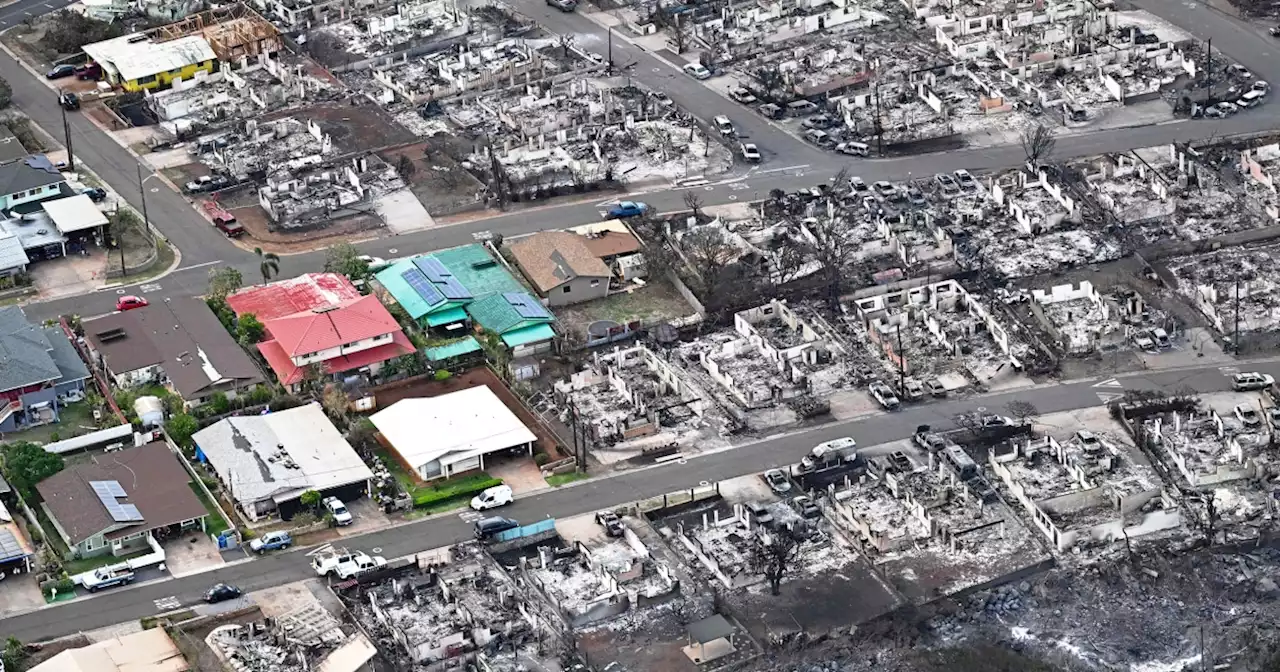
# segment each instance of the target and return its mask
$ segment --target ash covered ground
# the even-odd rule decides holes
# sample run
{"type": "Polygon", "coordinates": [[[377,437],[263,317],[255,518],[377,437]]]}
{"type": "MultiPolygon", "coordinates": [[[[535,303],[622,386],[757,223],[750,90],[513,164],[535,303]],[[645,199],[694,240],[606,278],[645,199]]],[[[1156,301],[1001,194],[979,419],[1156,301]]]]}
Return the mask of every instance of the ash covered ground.
{"type": "Polygon", "coordinates": [[[914,611],[906,611],[861,628],[851,637],[833,637],[800,650],[767,652],[749,670],[785,672],[990,672],[1000,671],[1071,672],[1086,670],[1137,672],[1187,672],[1203,670],[1280,672],[1280,550],[1264,547],[1236,552],[1202,551],[1170,556],[1138,555],[1105,565],[1056,569],[1035,578],[914,611]]]}

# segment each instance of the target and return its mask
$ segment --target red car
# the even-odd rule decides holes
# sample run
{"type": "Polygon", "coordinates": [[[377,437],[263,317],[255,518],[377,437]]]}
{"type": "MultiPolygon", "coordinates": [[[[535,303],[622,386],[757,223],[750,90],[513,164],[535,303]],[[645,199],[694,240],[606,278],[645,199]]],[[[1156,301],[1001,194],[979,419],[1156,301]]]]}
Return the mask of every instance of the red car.
{"type": "Polygon", "coordinates": [[[130,295],[126,295],[119,298],[116,303],[116,307],[118,311],[125,311],[148,306],[149,302],[144,298],[130,295]]]}

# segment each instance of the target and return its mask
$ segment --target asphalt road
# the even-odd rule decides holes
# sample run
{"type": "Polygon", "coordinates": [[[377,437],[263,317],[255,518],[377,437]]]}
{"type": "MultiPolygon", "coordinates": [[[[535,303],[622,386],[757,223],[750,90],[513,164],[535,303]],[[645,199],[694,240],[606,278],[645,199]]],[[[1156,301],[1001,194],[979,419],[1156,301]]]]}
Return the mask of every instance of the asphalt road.
{"type": "MultiPolygon", "coordinates": [[[[1031,402],[1043,414],[1075,410],[1100,404],[1099,393],[1117,393],[1117,388],[1087,381],[1025,389],[967,400],[924,404],[856,421],[835,423],[772,437],[732,449],[700,455],[646,469],[616,473],[520,499],[501,513],[525,522],[551,517],[563,518],[797,462],[817,442],[850,435],[866,447],[910,437],[921,423],[939,429],[952,428],[955,415],[980,409],[1000,414],[1014,399],[1031,402]]],[[[1,620],[0,637],[15,636],[24,641],[38,641],[160,613],[154,601],[174,596],[184,605],[194,604],[207,587],[218,582],[232,583],[250,592],[314,576],[305,549],[297,549],[202,574],[117,589],[1,620]]],[[[393,558],[462,541],[470,537],[470,525],[457,514],[449,514],[343,540],[343,546],[393,558]]],[[[1229,389],[1228,374],[1214,366],[1194,369],[1118,376],[1124,389],[1190,389],[1203,393],[1229,389]]],[[[1280,376],[1280,361],[1249,365],[1253,369],[1280,376]]]]}

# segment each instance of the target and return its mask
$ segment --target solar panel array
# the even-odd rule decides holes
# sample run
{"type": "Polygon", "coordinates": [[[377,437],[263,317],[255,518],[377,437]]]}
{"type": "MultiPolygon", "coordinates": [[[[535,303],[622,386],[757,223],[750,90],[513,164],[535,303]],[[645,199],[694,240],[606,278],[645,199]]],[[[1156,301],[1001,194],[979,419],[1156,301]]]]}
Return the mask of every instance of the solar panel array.
{"type": "Polygon", "coordinates": [[[10,530],[6,529],[0,529],[0,561],[6,561],[18,558],[23,557],[27,554],[18,540],[10,530]]]}
{"type": "Polygon", "coordinates": [[[428,279],[423,272],[416,268],[412,268],[402,272],[402,277],[409,286],[416,291],[427,304],[433,306],[443,302],[445,297],[428,279]]]}
{"type": "Polygon", "coordinates": [[[145,519],[135,505],[117,501],[127,496],[126,492],[117,481],[110,481],[91,481],[90,485],[104,507],[115,522],[140,522],[145,519]]]}
{"type": "Polygon", "coordinates": [[[471,293],[467,290],[439,260],[432,257],[418,257],[413,263],[425,274],[428,279],[438,287],[445,297],[452,300],[459,299],[467,299],[472,297],[471,293]]]}
{"type": "Polygon", "coordinates": [[[504,297],[520,316],[527,319],[540,319],[551,318],[550,314],[542,304],[534,299],[529,294],[511,292],[513,293],[504,293],[504,297]]]}

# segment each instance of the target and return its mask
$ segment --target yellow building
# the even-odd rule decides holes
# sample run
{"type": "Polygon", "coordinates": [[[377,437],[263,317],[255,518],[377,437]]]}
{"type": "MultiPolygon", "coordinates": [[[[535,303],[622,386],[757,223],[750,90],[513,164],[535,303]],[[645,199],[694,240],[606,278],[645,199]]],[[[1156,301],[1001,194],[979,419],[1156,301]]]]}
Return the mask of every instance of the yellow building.
{"type": "Polygon", "coordinates": [[[218,67],[217,57],[206,39],[198,35],[163,41],[155,41],[147,33],[135,33],[83,46],[84,52],[102,68],[104,78],[112,84],[128,91],[169,89],[175,80],[189,80],[197,76],[198,72],[214,73],[218,67]]]}

